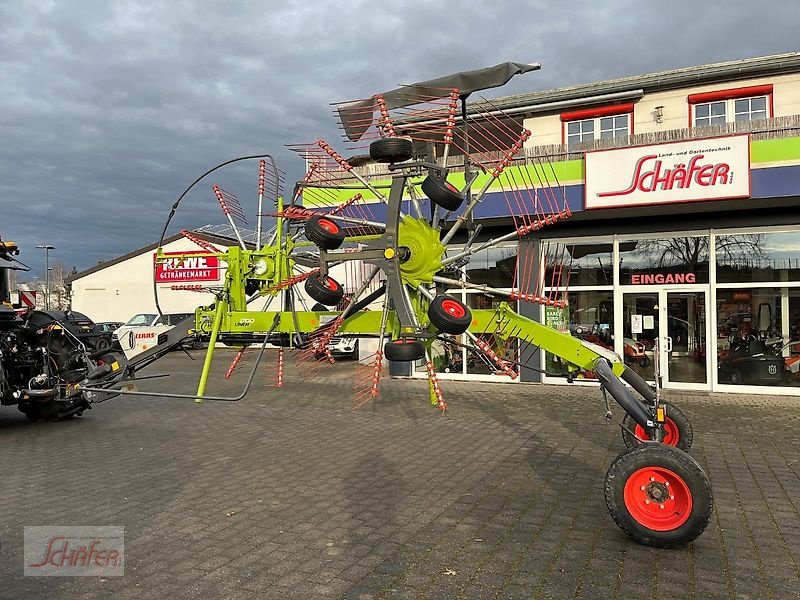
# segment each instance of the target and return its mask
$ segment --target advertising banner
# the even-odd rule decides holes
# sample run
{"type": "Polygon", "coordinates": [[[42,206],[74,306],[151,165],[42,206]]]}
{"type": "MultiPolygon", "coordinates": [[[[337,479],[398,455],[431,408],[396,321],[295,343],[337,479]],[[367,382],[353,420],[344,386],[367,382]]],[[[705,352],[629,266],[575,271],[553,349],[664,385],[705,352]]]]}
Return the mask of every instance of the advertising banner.
{"type": "Polygon", "coordinates": [[[220,277],[220,270],[219,259],[215,257],[196,255],[207,254],[207,251],[188,251],[182,252],[165,253],[166,259],[160,263],[155,263],[155,281],[161,283],[219,281],[220,277]]]}
{"type": "Polygon", "coordinates": [[[751,197],[750,174],[749,134],[673,142],[653,145],[587,152],[585,163],[585,209],[610,208],[751,197]]]}

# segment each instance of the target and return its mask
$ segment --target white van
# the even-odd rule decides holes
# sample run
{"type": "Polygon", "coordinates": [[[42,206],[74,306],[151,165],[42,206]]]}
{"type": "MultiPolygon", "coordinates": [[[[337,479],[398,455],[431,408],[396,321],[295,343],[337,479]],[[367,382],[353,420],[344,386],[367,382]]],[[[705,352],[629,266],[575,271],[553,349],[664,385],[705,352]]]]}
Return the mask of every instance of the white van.
{"type": "Polygon", "coordinates": [[[175,313],[162,315],[147,313],[140,313],[132,317],[121,327],[114,332],[113,339],[125,353],[126,357],[130,358],[156,345],[159,334],[169,330],[182,321],[194,316],[194,313],[175,313]]]}

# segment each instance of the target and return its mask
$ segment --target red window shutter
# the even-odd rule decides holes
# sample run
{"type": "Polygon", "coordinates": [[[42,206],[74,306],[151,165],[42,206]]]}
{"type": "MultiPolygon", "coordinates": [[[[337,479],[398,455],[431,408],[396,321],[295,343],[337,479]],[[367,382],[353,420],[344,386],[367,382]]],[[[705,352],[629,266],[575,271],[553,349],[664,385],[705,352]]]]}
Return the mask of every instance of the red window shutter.
{"type": "Polygon", "coordinates": [[[689,104],[695,104],[747,97],[770,95],[773,93],[773,85],[769,84],[766,85],[752,86],[713,91],[687,95],[689,104]]]}
{"type": "Polygon", "coordinates": [[[588,119],[605,116],[624,114],[633,112],[633,103],[620,104],[594,107],[561,113],[560,120],[563,122],[588,119]]]}

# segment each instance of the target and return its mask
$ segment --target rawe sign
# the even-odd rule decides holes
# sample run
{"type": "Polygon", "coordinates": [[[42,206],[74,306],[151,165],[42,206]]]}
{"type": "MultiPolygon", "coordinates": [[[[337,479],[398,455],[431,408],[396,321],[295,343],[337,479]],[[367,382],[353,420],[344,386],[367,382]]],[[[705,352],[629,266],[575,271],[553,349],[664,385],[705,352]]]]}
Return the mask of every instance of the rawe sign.
{"type": "Polygon", "coordinates": [[[751,196],[749,141],[749,135],[730,136],[590,152],[585,155],[585,209],[614,208],[658,204],[742,198],[751,196]]]}

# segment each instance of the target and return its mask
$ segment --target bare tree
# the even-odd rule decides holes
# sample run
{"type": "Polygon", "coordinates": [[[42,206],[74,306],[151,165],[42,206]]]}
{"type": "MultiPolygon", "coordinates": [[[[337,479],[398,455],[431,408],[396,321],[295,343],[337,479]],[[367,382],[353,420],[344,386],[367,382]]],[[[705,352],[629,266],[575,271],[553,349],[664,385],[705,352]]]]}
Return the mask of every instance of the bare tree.
{"type": "MultiPolygon", "coordinates": [[[[663,268],[681,266],[692,268],[708,263],[709,257],[709,236],[694,236],[641,240],[637,241],[635,254],[649,262],[648,268],[663,268]]],[[[720,236],[716,240],[717,261],[726,263],[735,262],[746,256],[749,260],[759,260],[766,257],[765,244],[766,238],[765,234],[736,234],[732,235],[720,236]]]]}
{"type": "Polygon", "coordinates": [[[50,286],[50,306],[52,310],[67,310],[69,307],[69,298],[64,281],[70,272],[64,263],[60,262],[52,263],[49,280],[50,286]]]}

